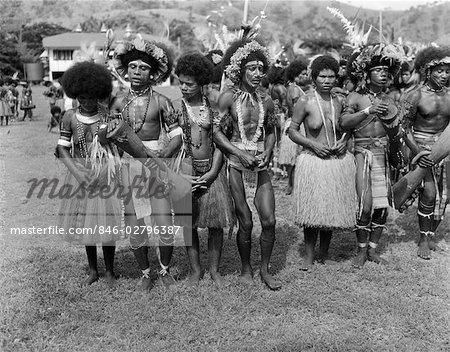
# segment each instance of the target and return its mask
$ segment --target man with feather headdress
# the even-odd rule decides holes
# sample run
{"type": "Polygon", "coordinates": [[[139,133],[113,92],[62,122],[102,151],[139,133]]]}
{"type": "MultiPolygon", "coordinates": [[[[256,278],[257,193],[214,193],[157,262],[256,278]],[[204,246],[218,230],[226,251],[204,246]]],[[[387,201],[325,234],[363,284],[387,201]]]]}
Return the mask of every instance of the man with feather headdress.
{"type": "Polygon", "coordinates": [[[256,188],[255,192],[254,203],[261,221],[262,231],[260,238],[261,254],[260,275],[263,282],[272,290],[281,289],[281,283],[269,273],[269,264],[275,240],[275,202],[274,193],[267,168],[271,158],[275,142],[274,128],[276,124],[273,102],[270,98],[259,91],[260,82],[270,65],[270,59],[267,49],[259,42],[245,35],[243,38],[232,43],[225,53],[223,60],[227,78],[233,82],[233,86],[223,91],[219,98],[218,104],[220,115],[216,122],[215,131],[215,140],[217,144],[229,158],[229,174],[231,190],[239,223],[237,242],[242,264],[241,281],[253,283],[253,272],[250,262],[252,231],[253,226],[252,214],[247,202],[245,184],[252,184],[252,188],[256,188]]]}
{"type": "MultiPolygon", "coordinates": [[[[114,54],[114,68],[123,79],[126,75],[130,82],[131,86],[127,91],[117,95],[111,106],[111,111],[120,115],[131,127],[147,148],[160,158],[169,158],[178,151],[181,144],[181,137],[182,131],[178,124],[178,119],[174,111],[172,104],[168,98],[153,90],[152,86],[165,81],[170,75],[172,68],[172,58],[168,50],[163,44],[149,41],[137,37],[132,41],[126,41],[116,47],[114,54]]],[[[172,211],[169,199],[162,197],[145,197],[139,196],[139,188],[149,188],[153,176],[148,174],[144,167],[137,163],[130,162],[128,167],[124,168],[123,182],[126,189],[132,189],[133,196],[131,201],[125,203],[125,220],[128,227],[134,229],[143,229],[147,226],[152,226],[154,220],[159,227],[168,228],[174,225],[172,221],[172,211]]],[[[144,291],[151,288],[150,267],[148,256],[148,249],[149,243],[146,231],[133,231],[129,239],[135,256],[142,273],[142,287],[144,291]]],[[[160,232],[159,245],[157,252],[160,265],[159,275],[163,283],[167,286],[175,283],[168,270],[173,250],[173,234],[160,232]]]]}
{"type": "Polygon", "coordinates": [[[366,46],[352,55],[349,63],[350,73],[358,79],[358,88],[347,97],[346,106],[341,117],[341,127],[353,133],[355,144],[354,152],[357,165],[356,186],[359,199],[359,209],[357,219],[356,232],[358,244],[358,251],[353,263],[354,267],[361,268],[367,260],[383,264],[387,263],[376,251],[387,217],[387,209],[391,203],[388,157],[388,149],[389,135],[398,138],[399,124],[400,119],[394,101],[385,92],[389,81],[389,77],[395,75],[403,58],[401,47],[391,44],[378,43],[366,46]]]}

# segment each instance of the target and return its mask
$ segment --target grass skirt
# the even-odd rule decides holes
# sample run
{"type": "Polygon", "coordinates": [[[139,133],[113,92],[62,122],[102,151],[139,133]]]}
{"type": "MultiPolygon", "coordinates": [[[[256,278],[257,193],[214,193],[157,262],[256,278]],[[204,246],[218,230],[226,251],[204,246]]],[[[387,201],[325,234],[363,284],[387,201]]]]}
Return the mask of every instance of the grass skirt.
{"type": "Polygon", "coordinates": [[[235,222],[234,206],[225,172],[226,168],[223,166],[217,177],[208,189],[194,192],[192,197],[193,201],[193,227],[206,228],[228,228],[234,226],[235,222]]]}
{"type": "Polygon", "coordinates": [[[278,162],[281,165],[295,165],[297,154],[298,148],[301,148],[288,137],[287,131],[291,122],[291,119],[287,119],[285,123],[282,133],[280,147],[278,162]]]}
{"type": "MultiPolygon", "coordinates": [[[[116,192],[112,195],[104,196],[98,196],[98,190],[96,196],[91,195],[87,192],[78,191],[75,195],[63,198],[60,206],[59,213],[58,226],[65,229],[65,234],[63,234],[63,239],[68,242],[86,245],[93,245],[122,239],[127,236],[122,232],[121,219],[122,210],[121,201],[116,192]],[[73,233],[68,233],[71,228],[73,233]]],[[[71,188],[73,194],[79,187],[79,183],[68,170],[64,183],[64,187],[71,188]]],[[[113,180],[110,187],[114,187],[113,180]]]]}
{"type": "Polygon", "coordinates": [[[294,204],[295,212],[294,221],[301,226],[320,228],[352,228],[356,224],[357,200],[355,183],[356,169],[355,161],[353,155],[348,152],[339,158],[334,157],[326,159],[321,159],[311,152],[307,151],[303,151],[297,158],[296,162],[294,182],[294,204]]]}

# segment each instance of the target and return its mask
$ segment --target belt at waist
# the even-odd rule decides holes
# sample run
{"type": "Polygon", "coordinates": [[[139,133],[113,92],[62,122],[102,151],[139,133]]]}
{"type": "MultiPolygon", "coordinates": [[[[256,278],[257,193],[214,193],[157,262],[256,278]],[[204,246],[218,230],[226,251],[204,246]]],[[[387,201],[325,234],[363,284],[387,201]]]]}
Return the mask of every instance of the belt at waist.
{"type": "Polygon", "coordinates": [[[367,137],[355,138],[354,140],[355,146],[356,146],[367,149],[374,148],[378,148],[387,146],[388,142],[388,140],[386,136],[382,136],[384,137],[367,137]]]}

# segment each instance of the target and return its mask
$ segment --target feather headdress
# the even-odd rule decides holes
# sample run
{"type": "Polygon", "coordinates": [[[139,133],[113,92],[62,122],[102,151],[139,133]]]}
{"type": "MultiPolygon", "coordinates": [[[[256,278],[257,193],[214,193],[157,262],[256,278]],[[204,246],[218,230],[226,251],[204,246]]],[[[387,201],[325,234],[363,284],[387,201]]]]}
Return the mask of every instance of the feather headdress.
{"type": "Polygon", "coordinates": [[[362,26],[358,23],[353,24],[351,21],[346,18],[340,10],[332,7],[327,7],[327,10],[334,16],[340,19],[347,34],[347,39],[349,42],[349,44],[345,43],[344,45],[350,46],[354,49],[360,48],[366,45],[368,41],[369,36],[372,29],[372,25],[366,33],[364,33],[364,23],[362,26]]]}

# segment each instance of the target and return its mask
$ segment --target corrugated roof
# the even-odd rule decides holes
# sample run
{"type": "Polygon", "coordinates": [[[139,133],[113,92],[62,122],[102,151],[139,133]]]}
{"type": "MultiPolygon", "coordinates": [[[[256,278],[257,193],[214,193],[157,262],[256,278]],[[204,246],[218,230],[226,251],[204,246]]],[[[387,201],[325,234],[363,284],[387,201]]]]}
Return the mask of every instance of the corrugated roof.
{"type": "MultiPolygon", "coordinates": [[[[104,46],[106,39],[106,33],[98,32],[93,33],[79,32],[68,32],[60,34],[43,38],[43,47],[46,48],[76,49],[78,49],[83,42],[89,44],[95,42],[97,48],[101,48],[104,46]]],[[[141,34],[142,38],[145,39],[155,41],[161,41],[160,37],[148,34],[141,34]]],[[[125,31],[118,31],[114,32],[116,39],[120,39],[124,37],[125,31]]]]}

